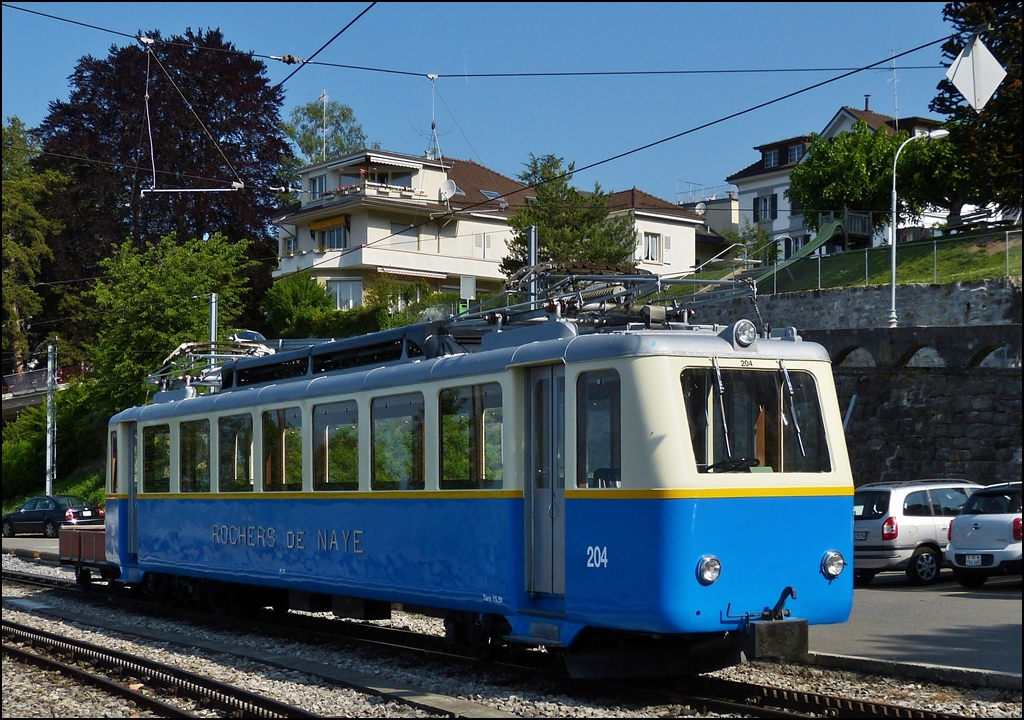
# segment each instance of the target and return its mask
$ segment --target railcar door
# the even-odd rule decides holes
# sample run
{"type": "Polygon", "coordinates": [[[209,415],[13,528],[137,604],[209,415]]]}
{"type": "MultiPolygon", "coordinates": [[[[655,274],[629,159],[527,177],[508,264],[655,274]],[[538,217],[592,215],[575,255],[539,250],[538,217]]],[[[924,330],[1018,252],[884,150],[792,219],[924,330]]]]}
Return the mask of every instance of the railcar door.
{"type": "Polygon", "coordinates": [[[565,530],[564,501],[565,481],[564,458],[564,420],[565,386],[564,366],[560,364],[528,369],[527,419],[528,457],[527,463],[528,515],[530,546],[527,553],[531,566],[527,574],[530,592],[563,595],[565,591],[565,530]]]}
{"type": "Polygon", "coordinates": [[[133,422],[118,423],[117,433],[118,455],[122,460],[116,467],[118,488],[127,495],[126,510],[127,544],[129,557],[136,558],[138,553],[137,535],[137,424],[133,422]]]}

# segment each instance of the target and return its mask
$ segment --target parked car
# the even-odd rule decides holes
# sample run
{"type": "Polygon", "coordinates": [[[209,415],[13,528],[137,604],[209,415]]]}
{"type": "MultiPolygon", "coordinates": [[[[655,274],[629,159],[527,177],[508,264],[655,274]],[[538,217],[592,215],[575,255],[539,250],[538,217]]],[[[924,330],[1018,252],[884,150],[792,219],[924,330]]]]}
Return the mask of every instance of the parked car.
{"type": "Polygon", "coordinates": [[[971,495],[984,486],[956,479],[928,479],[923,480],[865,484],[856,488],[854,498],[854,581],[861,586],[869,583],[879,571],[904,571],[911,583],[921,585],[936,582],[943,564],[950,520],[959,513],[971,495]]]}
{"type": "Polygon", "coordinates": [[[994,574],[1022,574],[1022,483],[1014,482],[989,486],[974,493],[965,505],[960,515],[950,524],[946,560],[953,569],[955,579],[964,587],[978,587],[994,574]]]}
{"type": "Polygon", "coordinates": [[[77,496],[67,495],[48,495],[31,498],[14,511],[3,516],[2,521],[2,533],[5,538],[13,537],[18,534],[40,533],[49,538],[57,538],[61,525],[99,525],[105,523],[104,510],[77,496]]]}

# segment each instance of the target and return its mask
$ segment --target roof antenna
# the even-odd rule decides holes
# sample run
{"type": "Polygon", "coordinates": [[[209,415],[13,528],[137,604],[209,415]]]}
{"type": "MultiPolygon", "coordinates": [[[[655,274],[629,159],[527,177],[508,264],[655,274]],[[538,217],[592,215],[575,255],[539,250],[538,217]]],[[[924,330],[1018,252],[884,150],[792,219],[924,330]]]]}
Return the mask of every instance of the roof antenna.
{"type": "Polygon", "coordinates": [[[435,101],[434,97],[436,90],[435,82],[439,74],[428,74],[427,76],[430,81],[432,90],[432,118],[431,127],[432,143],[426,152],[427,159],[433,159],[442,160],[442,155],[436,130],[435,113],[435,101]]]}
{"type": "Polygon", "coordinates": [[[322,161],[326,161],[327,126],[327,116],[328,94],[327,90],[325,88],[318,99],[318,102],[322,102],[323,106],[323,130],[322,161]]]}

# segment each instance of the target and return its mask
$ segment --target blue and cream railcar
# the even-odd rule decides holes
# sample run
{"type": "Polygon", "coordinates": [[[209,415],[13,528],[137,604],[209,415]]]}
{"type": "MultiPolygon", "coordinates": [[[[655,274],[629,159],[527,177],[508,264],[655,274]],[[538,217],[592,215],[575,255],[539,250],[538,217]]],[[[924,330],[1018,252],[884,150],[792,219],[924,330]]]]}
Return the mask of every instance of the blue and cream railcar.
{"type": "Polygon", "coordinates": [[[460,338],[453,327],[426,325],[225,365],[222,391],[124,410],[110,421],[106,557],[118,565],[122,582],[195,589],[213,605],[221,593],[276,598],[275,604],[379,618],[395,603],[445,610],[453,638],[470,643],[514,642],[588,652],[656,638],[698,658],[707,649],[753,637],[744,649],[765,654],[805,649],[807,624],[845,622],[852,607],[852,573],[842,571],[852,551],[852,482],[829,359],[824,350],[789,331],[760,337],[748,321],[717,327],[651,323],[588,332],[553,312],[547,321],[460,338]]]}

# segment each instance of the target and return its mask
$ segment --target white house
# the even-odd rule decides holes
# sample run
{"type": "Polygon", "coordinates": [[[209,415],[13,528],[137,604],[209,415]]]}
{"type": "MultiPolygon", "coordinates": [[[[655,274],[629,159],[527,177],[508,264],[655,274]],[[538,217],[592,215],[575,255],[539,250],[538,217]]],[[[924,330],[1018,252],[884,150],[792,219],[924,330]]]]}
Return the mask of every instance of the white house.
{"type": "MultiPolygon", "coordinates": [[[[810,135],[800,135],[753,147],[761,155],[754,163],[727,178],[727,182],[734,184],[738,188],[741,228],[745,223],[758,224],[767,229],[778,242],[782,257],[789,257],[813,237],[814,232],[804,226],[801,209],[786,200],[785,192],[789,187],[789,175],[805,156],[811,141],[810,135]]],[[[911,132],[930,131],[940,126],[940,121],[916,117],[897,119],[870,111],[869,96],[865,96],[865,109],[859,110],[845,105],[830,119],[820,134],[824,138],[833,138],[843,132],[850,131],[857,120],[863,120],[873,131],[894,134],[902,130],[911,132]]],[[[881,240],[872,235],[871,211],[841,213],[838,208],[835,219],[843,219],[846,232],[847,248],[872,246],[881,240]]],[[[888,210],[878,209],[888,215],[888,210]]]]}
{"type": "Polygon", "coordinates": [[[274,220],[279,229],[279,262],[275,277],[306,270],[333,294],[338,310],[360,306],[366,277],[374,273],[387,273],[403,278],[426,281],[436,291],[459,291],[462,277],[474,277],[479,290],[498,291],[505,280],[499,269],[511,232],[506,220],[527,198],[526,186],[472,161],[418,157],[376,150],[363,150],[301,168],[302,200],[274,220]]]}
{"type": "MultiPolygon", "coordinates": [[[[478,292],[498,292],[506,281],[499,268],[513,233],[506,220],[523,204],[535,199],[533,192],[523,184],[472,161],[401,154],[376,150],[362,150],[301,168],[302,199],[274,220],[279,229],[279,262],[274,278],[305,270],[334,296],[337,310],[361,306],[366,278],[375,273],[386,273],[411,281],[425,281],[434,291],[459,292],[464,277],[474,278],[478,292]]],[[[699,214],[635,189],[612,194],[611,214],[631,213],[637,230],[636,258],[640,268],[660,274],[682,273],[695,267],[697,246],[717,243],[721,238],[709,232],[699,214]]]]}

